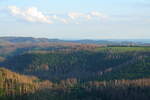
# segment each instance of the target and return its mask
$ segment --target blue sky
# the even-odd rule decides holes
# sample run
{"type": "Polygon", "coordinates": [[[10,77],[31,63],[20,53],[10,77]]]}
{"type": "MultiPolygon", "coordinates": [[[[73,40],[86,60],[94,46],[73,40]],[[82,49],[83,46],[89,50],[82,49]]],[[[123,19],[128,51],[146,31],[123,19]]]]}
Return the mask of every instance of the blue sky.
{"type": "Polygon", "coordinates": [[[21,36],[44,37],[51,38],[70,39],[123,39],[150,38],[150,0],[93,0],[0,0],[0,36],[21,36]]]}

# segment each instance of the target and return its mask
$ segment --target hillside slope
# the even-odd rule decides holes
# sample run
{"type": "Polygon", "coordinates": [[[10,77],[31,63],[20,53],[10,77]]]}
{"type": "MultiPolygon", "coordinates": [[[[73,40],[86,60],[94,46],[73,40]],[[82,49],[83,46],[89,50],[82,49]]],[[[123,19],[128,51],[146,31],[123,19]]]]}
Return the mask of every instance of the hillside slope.
{"type": "Polygon", "coordinates": [[[129,79],[131,78],[135,79],[137,78],[150,77],[149,70],[149,62],[150,48],[148,47],[102,47],[100,48],[94,49],[89,51],[85,50],[73,51],[69,51],[43,52],[44,51],[38,52],[33,52],[24,54],[17,56],[15,56],[4,61],[5,62],[0,65],[6,66],[5,67],[17,72],[23,73],[29,75],[34,75],[39,77],[43,79],[48,79],[53,81],[64,80],[62,79],[72,78],[76,78],[80,80],[87,80],[85,81],[92,80],[102,79],[104,80],[108,78],[110,73],[115,73],[110,75],[111,79],[117,79],[120,75],[120,79],[123,78],[129,79]],[[127,74],[127,73],[131,73],[132,74],[127,74]]]}
{"type": "Polygon", "coordinates": [[[30,76],[21,75],[17,73],[11,71],[7,69],[0,67],[0,97],[6,96],[6,95],[10,96],[21,95],[33,93],[38,90],[39,90],[43,87],[46,86],[44,87],[49,87],[49,89],[52,85],[52,83],[47,81],[38,81],[40,80],[36,77],[30,76]]]}

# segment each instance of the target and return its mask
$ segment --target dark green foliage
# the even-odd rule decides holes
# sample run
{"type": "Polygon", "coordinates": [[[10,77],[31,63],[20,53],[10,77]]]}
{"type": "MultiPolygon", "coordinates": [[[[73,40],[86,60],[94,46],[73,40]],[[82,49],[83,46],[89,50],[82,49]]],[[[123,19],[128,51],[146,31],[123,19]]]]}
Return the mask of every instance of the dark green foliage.
{"type": "MultiPolygon", "coordinates": [[[[7,87],[3,88],[0,88],[0,100],[150,100],[150,47],[102,47],[91,50],[63,51],[56,51],[52,52],[42,51],[26,53],[8,58],[0,64],[6,67],[16,72],[17,72],[29,75],[34,75],[40,77],[40,79],[31,79],[26,77],[27,82],[30,80],[33,84],[23,84],[22,82],[24,81],[23,77],[19,77],[21,81],[12,81],[14,77],[11,77],[11,82],[9,78],[4,81],[7,85],[15,86],[14,90],[18,92],[20,87],[28,87],[27,90],[32,90],[33,87],[37,87],[34,92],[23,92],[20,94],[17,92],[15,92],[15,95],[6,95],[8,91],[7,87]],[[41,82],[45,79],[54,81],[53,86],[49,81],[41,82]]],[[[0,72],[0,86],[3,87],[2,82],[4,77],[0,72]]],[[[13,76],[11,73],[7,75],[13,76]]]]}
{"type": "Polygon", "coordinates": [[[57,81],[69,78],[77,78],[78,80],[85,81],[100,79],[100,80],[111,79],[119,79],[124,78],[128,79],[137,78],[148,77],[150,76],[149,71],[149,63],[150,49],[149,47],[102,47],[100,48],[95,49],[92,51],[87,51],[83,50],[77,51],[63,51],[47,52],[29,53],[17,56],[15,56],[6,60],[2,65],[17,72],[26,74],[30,75],[34,75],[39,77],[43,79],[47,79],[55,81],[57,81]]]}
{"type": "Polygon", "coordinates": [[[103,75],[100,79],[104,80],[105,78],[105,80],[120,79],[131,79],[146,78],[146,77],[149,78],[150,76],[150,56],[148,57],[148,56],[141,59],[137,60],[137,62],[135,63],[127,65],[129,66],[122,67],[122,66],[113,70],[112,72],[107,73],[103,75]]]}

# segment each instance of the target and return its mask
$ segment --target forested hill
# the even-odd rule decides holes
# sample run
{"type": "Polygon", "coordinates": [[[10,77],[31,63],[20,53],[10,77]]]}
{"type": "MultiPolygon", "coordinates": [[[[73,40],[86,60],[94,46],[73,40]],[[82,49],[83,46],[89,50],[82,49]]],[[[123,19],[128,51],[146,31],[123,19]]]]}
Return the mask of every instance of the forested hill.
{"type": "Polygon", "coordinates": [[[18,96],[20,95],[33,93],[38,90],[39,90],[43,87],[47,87],[51,88],[51,87],[53,84],[49,81],[39,81],[41,80],[36,77],[32,76],[27,76],[16,73],[2,67],[0,69],[0,99],[2,100],[4,99],[6,95],[11,96],[18,96]]]}
{"type": "Polygon", "coordinates": [[[131,80],[125,80],[105,81],[91,81],[84,83],[79,84],[75,79],[71,79],[63,80],[60,83],[54,84],[49,81],[45,81],[41,82],[38,78],[34,77],[31,77],[18,74],[4,68],[0,68],[0,100],[94,100],[143,100],[149,100],[150,92],[150,79],[146,78],[145,79],[131,80]]]}
{"type": "Polygon", "coordinates": [[[0,66],[0,100],[62,100],[150,100],[150,47],[135,47],[123,46],[114,47],[105,46],[101,47],[97,46],[81,45],[78,49],[62,49],[56,50],[34,49],[30,49],[30,51],[17,53],[17,55],[9,56],[1,56],[0,59],[0,66]]]}
{"type": "Polygon", "coordinates": [[[29,75],[34,75],[39,77],[42,79],[48,79],[54,81],[58,81],[63,79],[72,78],[76,78],[81,81],[98,80],[128,79],[134,79],[146,77],[150,77],[150,68],[149,70],[150,64],[150,48],[148,47],[101,47],[91,50],[67,51],[51,52],[41,51],[35,52],[35,51],[17,56],[15,56],[5,60],[1,65],[16,72],[17,72],[29,75]]]}

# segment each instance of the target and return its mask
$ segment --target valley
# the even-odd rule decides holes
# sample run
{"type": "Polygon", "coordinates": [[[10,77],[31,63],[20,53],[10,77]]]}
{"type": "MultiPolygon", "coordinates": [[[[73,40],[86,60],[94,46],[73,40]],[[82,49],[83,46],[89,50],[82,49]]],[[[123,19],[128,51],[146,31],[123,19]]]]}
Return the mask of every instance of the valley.
{"type": "Polygon", "coordinates": [[[4,39],[7,40],[0,43],[0,100],[149,100],[150,96],[150,47],[144,45],[140,46],[136,45],[126,45],[92,44],[87,44],[67,42],[49,42],[43,40],[39,42],[25,42],[25,41],[17,43],[13,41],[8,40],[4,39]]]}

